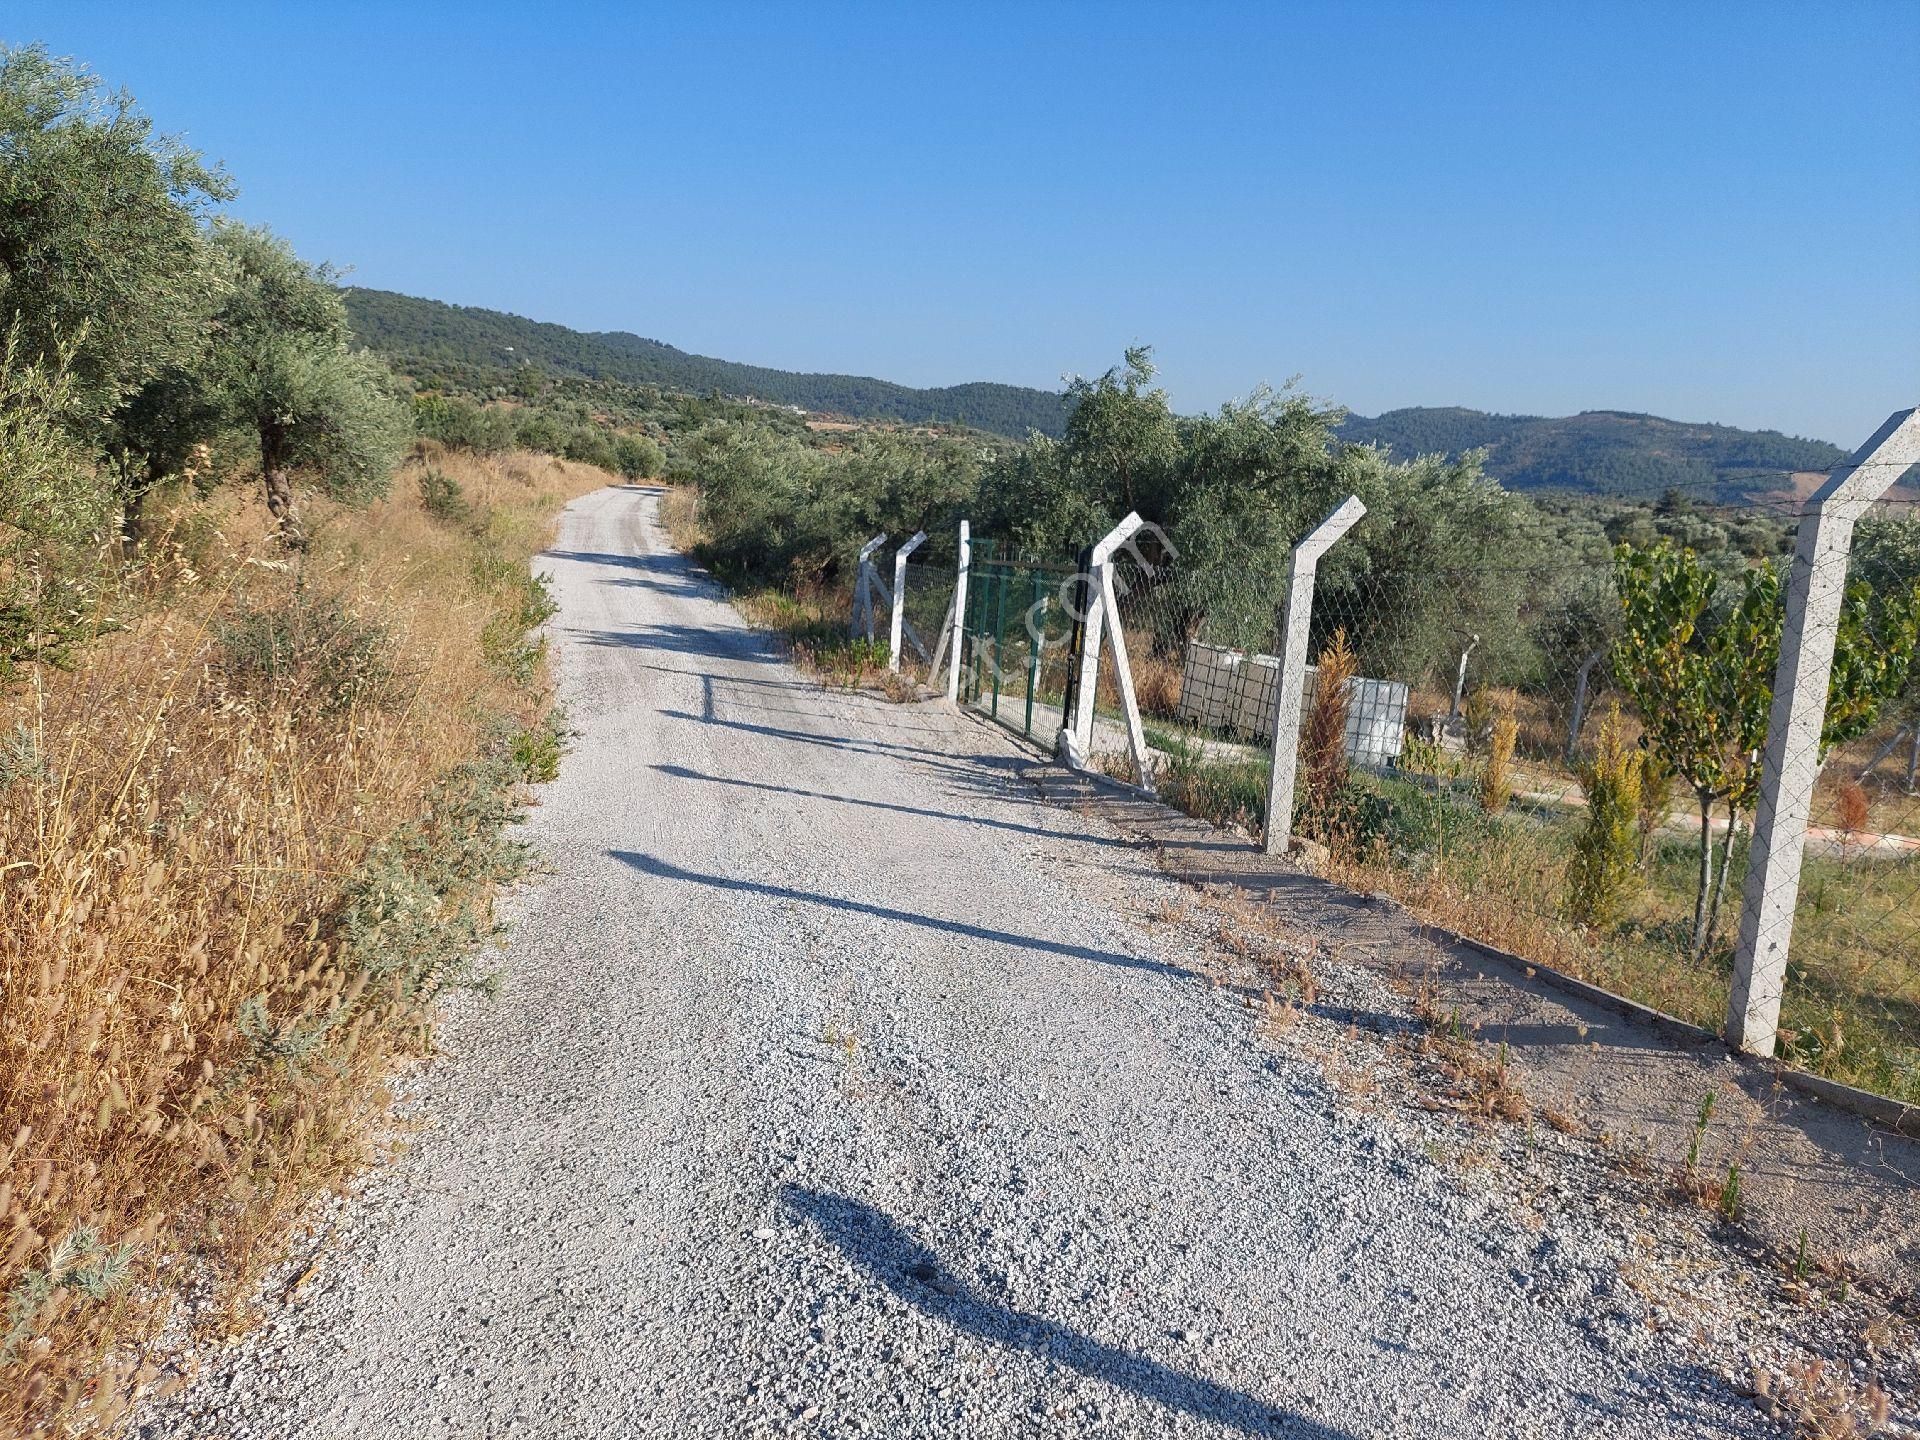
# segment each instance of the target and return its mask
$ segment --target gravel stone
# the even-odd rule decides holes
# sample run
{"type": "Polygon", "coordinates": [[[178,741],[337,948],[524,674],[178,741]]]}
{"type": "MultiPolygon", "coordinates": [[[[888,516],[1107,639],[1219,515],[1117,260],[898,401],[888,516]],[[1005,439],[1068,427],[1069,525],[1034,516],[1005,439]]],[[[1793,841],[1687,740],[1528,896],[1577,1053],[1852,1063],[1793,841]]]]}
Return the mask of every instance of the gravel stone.
{"type": "Polygon", "coordinates": [[[333,1440],[455,1436],[1530,1436],[1763,1436],[1781,1431],[1716,1372],[1801,1322],[1764,1322],[1753,1272],[1636,1200],[1599,1159],[1550,1133],[1485,1130],[1393,1101],[1408,1068],[1388,1047],[1408,1004],[1371,973],[1326,969],[1319,1005],[1366,1024],[1309,1013],[1276,1040],[1210,947],[1204,917],[1182,926],[1148,918],[1193,899],[1107,826],[1037,799],[1017,748],[938,701],[910,706],[823,688],[786,665],[656,529],[654,494],[615,487],[575,502],[543,564],[554,579],[556,672],[579,741],[525,826],[552,872],[513,900],[501,996],[453,1005],[440,1059],[410,1077],[402,1114],[426,1123],[354,1196],[318,1210],[320,1271],[242,1344],[199,1358],[200,1379],[136,1417],[141,1436],[333,1440]]]}

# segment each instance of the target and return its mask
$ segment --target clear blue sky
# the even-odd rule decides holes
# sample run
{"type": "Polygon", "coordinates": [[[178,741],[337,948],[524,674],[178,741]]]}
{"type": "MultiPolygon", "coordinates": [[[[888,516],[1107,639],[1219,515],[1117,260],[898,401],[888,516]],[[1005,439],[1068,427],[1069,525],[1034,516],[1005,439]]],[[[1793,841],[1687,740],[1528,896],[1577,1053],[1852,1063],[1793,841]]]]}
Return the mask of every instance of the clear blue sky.
{"type": "Polygon", "coordinates": [[[1420,403],[1548,413],[1614,407],[1818,435],[1852,448],[1892,409],[1920,401],[1920,2],[1748,4],[1063,4],[921,6],[167,3],[7,2],[0,35],[78,56],[232,171],[240,215],[278,227],[308,255],[352,265],[357,282],[599,329],[627,329],[725,358],[931,384],[986,378],[1045,385],[1115,363],[1129,342],[1152,342],[1177,405],[1194,410],[1298,373],[1308,390],[1365,412],[1420,403]]]}

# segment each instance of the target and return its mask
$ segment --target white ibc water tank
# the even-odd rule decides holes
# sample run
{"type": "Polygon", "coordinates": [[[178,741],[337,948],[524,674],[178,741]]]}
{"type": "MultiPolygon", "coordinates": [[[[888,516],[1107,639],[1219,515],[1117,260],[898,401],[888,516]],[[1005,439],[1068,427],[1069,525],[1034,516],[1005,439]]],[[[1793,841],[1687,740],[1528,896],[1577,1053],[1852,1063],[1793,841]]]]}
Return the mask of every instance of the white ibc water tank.
{"type": "Polygon", "coordinates": [[[1183,720],[1199,728],[1220,729],[1228,723],[1236,673],[1244,657],[1240,651],[1190,640],[1184,658],[1179,713],[1183,720]]]}

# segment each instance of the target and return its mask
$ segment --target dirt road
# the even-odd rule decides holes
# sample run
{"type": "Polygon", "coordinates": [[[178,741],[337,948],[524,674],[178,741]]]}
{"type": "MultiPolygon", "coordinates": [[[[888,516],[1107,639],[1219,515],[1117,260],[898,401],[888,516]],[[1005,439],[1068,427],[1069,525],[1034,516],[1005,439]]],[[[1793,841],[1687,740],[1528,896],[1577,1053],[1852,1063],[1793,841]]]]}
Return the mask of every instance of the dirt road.
{"type": "Polygon", "coordinates": [[[575,503],[551,552],[558,673],[579,742],[528,826],[552,873],[516,900],[500,998],[461,1006],[410,1104],[422,1127],[404,1155],[340,1213],[314,1280],[196,1385],[145,1418],[144,1434],[370,1440],[407,1436],[1583,1435],[1775,1434],[1696,1360],[1617,1278],[1633,1222],[1597,1215],[1575,1195],[1528,1221],[1513,1209],[1516,1174],[1463,1175],[1395,1118],[1348,1104],[1322,1067],[1263,1041],[1240,999],[1207,983],[1190,933],[1149,917],[1178,911],[1179,889],[1115,831],[1035,799],[1023,755],[939,702],[906,706],[822,689],[781,662],[659,534],[652,494],[611,488],[575,503]]]}

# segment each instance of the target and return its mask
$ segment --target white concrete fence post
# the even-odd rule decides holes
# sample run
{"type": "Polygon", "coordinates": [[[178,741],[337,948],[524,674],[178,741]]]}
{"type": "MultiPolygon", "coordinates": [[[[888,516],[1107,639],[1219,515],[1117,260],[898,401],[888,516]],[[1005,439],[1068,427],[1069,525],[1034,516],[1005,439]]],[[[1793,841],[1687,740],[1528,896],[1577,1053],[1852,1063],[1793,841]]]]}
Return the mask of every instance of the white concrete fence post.
{"type": "Polygon", "coordinates": [[[948,700],[958,700],[964,645],[964,628],[970,561],[970,529],[968,520],[961,519],[958,526],[958,545],[955,589],[951,614],[949,669],[946,692],[948,700]]]}
{"type": "Polygon", "coordinates": [[[860,639],[864,629],[866,639],[870,641],[874,639],[874,622],[872,600],[872,582],[874,573],[869,558],[888,538],[882,533],[868,540],[859,552],[855,594],[853,604],[853,615],[849,633],[849,639],[860,639]]]}
{"type": "Polygon", "coordinates": [[[1290,840],[1298,761],[1297,753],[1317,565],[1325,552],[1368,512],[1358,496],[1350,496],[1293,549],[1282,621],[1282,644],[1277,682],[1265,844],[1267,854],[1284,854],[1290,840]]]}
{"type": "Polygon", "coordinates": [[[1801,519],[1788,585],[1781,651],[1775,678],[1756,820],[1746,873],[1725,1035],[1729,1046],[1761,1057],[1774,1053],[1813,792],[1819,771],[1832,665],[1854,527],[1869,506],[1887,492],[1907,467],[1920,461],[1920,407],[1896,413],[1812,495],[1801,519]]]}
{"type": "Polygon", "coordinates": [[[891,623],[889,635],[889,669],[896,673],[900,671],[902,638],[904,621],[904,588],[907,562],[910,556],[928,538],[926,532],[918,531],[897,550],[893,562],[893,589],[891,597],[891,623]]]}
{"type": "MultiPolygon", "coordinates": [[[[1153,793],[1152,777],[1148,765],[1144,730],[1134,685],[1118,603],[1118,591],[1113,579],[1113,561],[1109,558],[1101,563],[1099,592],[1110,635],[1116,680],[1120,693],[1138,785],[1149,794],[1153,793]]],[[[1090,742],[1086,753],[1091,753],[1090,742]]]]}
{"type": "Polygon", "coordinates": [[[1146,522],[1135,512],[1129,514],[1092,548],[1087,578],[1086,609],[1074,712],[1064,727],[1082,758],[1091,753],[1100,649],[1104,622],[1109,610],[1117,617],[1117,608],[1109,605],[1105,594],[1111,587],[1111,556],[1140,530],[1146,522]]]}

